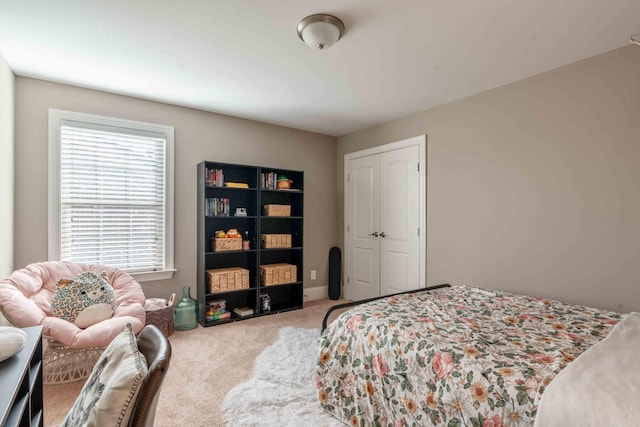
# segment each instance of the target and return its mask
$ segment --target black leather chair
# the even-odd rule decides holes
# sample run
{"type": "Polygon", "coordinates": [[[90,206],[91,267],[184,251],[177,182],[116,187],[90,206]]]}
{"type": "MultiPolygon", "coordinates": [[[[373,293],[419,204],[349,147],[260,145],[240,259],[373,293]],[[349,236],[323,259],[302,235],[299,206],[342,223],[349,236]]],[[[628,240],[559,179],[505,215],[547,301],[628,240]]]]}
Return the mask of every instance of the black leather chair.
{"type": "Polygon", "coordinates": [[[171,355],[171,346],[165,335],[155,325],[146,325],[137,337],[137,342],[139,350],[146,358],[149,372],[145,379],[138,396],[128,425],[130,427],[153,427],[158,399],[160,390],[170,363],[171,355]]]}

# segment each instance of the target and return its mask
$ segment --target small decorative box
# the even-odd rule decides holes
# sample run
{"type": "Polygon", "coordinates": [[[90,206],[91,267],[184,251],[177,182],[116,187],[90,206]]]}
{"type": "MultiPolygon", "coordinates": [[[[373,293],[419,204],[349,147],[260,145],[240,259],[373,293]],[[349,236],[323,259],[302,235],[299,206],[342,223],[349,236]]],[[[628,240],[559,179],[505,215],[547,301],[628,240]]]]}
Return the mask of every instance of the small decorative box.
{"type": "Polygon", "coordinates": [[[211,300],[207,302],[207,306],[210,311],[214,314],[222,313],[226,312],[226,300],[222,299],[218,299],[214,300],[211,300]]]}

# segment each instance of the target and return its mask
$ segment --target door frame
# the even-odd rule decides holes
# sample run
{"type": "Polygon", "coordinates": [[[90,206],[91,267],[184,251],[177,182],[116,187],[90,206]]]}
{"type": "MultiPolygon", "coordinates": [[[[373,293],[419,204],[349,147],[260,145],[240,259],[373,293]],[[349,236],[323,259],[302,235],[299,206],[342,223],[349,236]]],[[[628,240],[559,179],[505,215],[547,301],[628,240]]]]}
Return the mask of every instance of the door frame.
{"type": "Polygon", "coordinates": [[[414,137],[354,152],[345,154],[343,162],[344,168],[343,182],[344,190],[343,204],[344,208],[343,232],[344,262],[343,274],[344,294],[346,299],[350,299],[350,288],[348,280],[348,275],[350,264],[349,254],[350,252],[349,231],[350,205],[348,201],[350,197],[349,179],[350,165],[351,160],[398,149],[417,145],[419,149],[419,157],[418,161],[419,167],[419,246],[420,250],[419,281],[419,287],[426,287],[426,236],[427,232],[426,223],[426,203],[427,199],[426,195],[427,187],[427,147],[426,134],[414,137]]]}

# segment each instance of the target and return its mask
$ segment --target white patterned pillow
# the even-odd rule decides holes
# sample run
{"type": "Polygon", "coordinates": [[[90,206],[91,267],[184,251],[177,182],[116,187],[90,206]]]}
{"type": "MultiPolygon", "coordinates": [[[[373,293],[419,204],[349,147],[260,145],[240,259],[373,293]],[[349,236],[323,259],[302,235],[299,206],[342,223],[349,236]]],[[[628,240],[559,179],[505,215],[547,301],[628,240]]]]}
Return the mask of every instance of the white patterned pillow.
{"type": "Polygon", "coordinates": [[[74,404],[60,427],[95,426],[126,426],[131,416],[139,390],[148,371],[146,358],[138,351],[136,338],[132,331],[130,324],[109,344],[97,362],[74,404]]]}

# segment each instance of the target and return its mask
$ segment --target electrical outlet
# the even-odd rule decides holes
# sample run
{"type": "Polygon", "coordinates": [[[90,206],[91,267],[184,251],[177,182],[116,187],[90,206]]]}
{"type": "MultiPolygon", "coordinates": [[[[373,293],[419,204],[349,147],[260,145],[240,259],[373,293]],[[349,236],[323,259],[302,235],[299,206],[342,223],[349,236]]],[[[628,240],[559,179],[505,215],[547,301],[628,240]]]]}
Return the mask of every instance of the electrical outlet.
{"type": "Polygon", "coordinates": [[[310,276],[311,280],[316,280],[316,270],[311,270],[310,276]]]}

